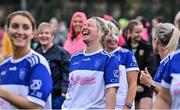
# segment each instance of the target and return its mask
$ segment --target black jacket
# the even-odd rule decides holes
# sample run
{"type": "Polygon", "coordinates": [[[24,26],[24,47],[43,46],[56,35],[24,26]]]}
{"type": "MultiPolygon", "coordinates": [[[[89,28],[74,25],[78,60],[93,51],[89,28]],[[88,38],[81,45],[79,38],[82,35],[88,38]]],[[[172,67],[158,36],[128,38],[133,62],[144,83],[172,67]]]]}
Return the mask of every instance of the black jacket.
{"type": "Polygon", "coordinates": [[[45,53],[43,52],[41,47],[37,49],[37,52],[44,56],[47,60],[49,64],[51,72],[51,74],[53,82],[53,89],[52,96],[57,97],[55,96],[60,96],[62,92],[63,93],[66,93],[67,91],[68,84],[69,70],[69,60],[70,56],[67,51],[66,51],[61,47],[55,44],[45,53]]]}
{"type": "MultiPolygon", "coordinates": [[[[146,66],[148,69],[148,70],[152,77],[153,77],[153,75],[155,72],[157,67],[157,63],[155,55],[153,52],[152,45],[149,43],[143,40],[139,41],[139,44],[135,53],[134,53],[137,60],[138,65],[140,70],[144,70],[146,66]]],[[[130,45],[130,41],[128,41],[126,45],[122,47],[128,48],[126,49],[132,50],[132,46],[130,45]]],[[[138,82],[139,84],[139,79],[138,82]]]]}

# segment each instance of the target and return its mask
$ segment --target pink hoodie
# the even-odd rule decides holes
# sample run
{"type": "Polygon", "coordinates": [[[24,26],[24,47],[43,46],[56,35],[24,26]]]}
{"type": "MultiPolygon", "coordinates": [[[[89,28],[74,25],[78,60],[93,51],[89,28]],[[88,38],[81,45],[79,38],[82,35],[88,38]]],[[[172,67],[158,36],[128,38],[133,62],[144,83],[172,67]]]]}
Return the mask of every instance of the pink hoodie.
{"type": "Polygon", "coordinates": [[[72,17],[71,20],[69,31],[67,38],[66,42],[65,40],[64,49],[66,50],[72,55],[76,53],[80,52],[85,49],[85,43],[83,42],[81,33],[78,35],[74,41],[72,41],[72,37],[74,36],[73,33],[74,35],[73,24],[74,18],[77,16],[81,17],[81,18],[83,22],[84,23],[87,19],[86,15],[84,14],[86,13],[80,12],[75,12],[72,17]]]}

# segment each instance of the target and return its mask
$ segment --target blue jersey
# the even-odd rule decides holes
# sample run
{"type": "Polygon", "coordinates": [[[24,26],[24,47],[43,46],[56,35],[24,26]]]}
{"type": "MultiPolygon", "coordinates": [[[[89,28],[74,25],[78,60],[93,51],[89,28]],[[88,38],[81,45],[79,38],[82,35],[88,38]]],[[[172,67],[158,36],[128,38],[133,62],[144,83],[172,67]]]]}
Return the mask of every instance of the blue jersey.
{"type": "Polygon", "coordinates": [[[118,62],[116,57],[102,50],[89,54],[83,53],[85,52],[73,56],[70,61],[70,69],[69,82],[69,86],[67,94],[67,99],[64,101],[62,109],[105,109],[105,89],[107,88],[114,87],[118,87],[119,85],[119,79],[118,62]]]}
{"type": "Polygon", "coordinates": [[[166,65],[170,60],[171,54],[172,56],[174,52],[172,52],[168,54],[165,58],[160,61],[160,64],[156,72],[154,77],[154,81],[159,84],[160,84],[163,77],[163,76],[165,69],[166,65]]]}
{"type": "MultiPolygon", "coordinates": [[[[118,109],[122,109],[126,102],[127,95],[128,89],[127,74],[128,72],[133,71],[139,71],[139,69],[136,59],[134,55],[130,50],[119,47],[120,48],[118,48],[111,52],[118,58],[119,64],[119,69],[120,73],[119,82],[119,88],[117,92],[116,103],[116,108],[118,109]]],[[[131,107],[135,109],[133,104],[133,107],[131,107]]]]}
{"type": "MultiPolygon", "coordinates": [[[[15,60],[11,57],[2,63],[0,67],[1,78],[0,85],[1,87],[10,91],[17,95],[24,96],[30,101],[34,103],[38,104],[44,107],[45,108],[51,108],[51,99],[52,83],[49,66],[47,61],[46,61],[44,57],[32,50],[30,50],[32,51],[22,58],[15,60]]],[[[10,109],[15,108],[15,107],[6,101],[1,98],[0,99],[0,108],[8,108],[10,109]]]]}
{"type": "Polygon", "coordinates": [[[161,85],[166,88],[170,89],[171,96],[172,98],[172,102],[171,106],[173,106],[170,108],[175,109],[180,109],[180,67],[179,69],[180,61],[180,50],[177,50],[170,60],[167,64],[167,65],[165,69],[165,71],[161,85]]]}

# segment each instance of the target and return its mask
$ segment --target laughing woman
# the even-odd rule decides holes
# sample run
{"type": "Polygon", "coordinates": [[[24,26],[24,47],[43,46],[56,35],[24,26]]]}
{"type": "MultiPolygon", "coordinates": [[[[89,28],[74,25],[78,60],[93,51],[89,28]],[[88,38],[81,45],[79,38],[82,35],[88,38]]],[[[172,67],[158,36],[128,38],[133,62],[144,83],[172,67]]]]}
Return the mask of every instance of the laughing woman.
{"type": "Polygon", "coordinates": [[[83,37],[82,35],[83,40],[87,47],[83,52],[75,55],[70,59],[70,74],[69,81],[70,81],[66,99],[63,104],[63,109],[105,109],[105,108],[109,109],[113,109],[115,108],[116,100],[116,95],[117,89],[119,85],[119,79],[118,62],[115,56],[113,56],[104,51],[103,50],[100,42],[102,39],[107,33],[107,29],[105,21],[103,19],[96,17],[94,17],[89,19],[85,22],[83,26],[82,31],[83,37]]]}

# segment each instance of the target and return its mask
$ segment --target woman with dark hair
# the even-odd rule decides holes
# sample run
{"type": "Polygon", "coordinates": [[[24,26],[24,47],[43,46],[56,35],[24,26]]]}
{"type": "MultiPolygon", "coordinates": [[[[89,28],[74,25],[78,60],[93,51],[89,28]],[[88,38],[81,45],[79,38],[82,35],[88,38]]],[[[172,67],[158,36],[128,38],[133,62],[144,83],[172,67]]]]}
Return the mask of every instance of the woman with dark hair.
{"type": "MultiPolygon", "coordinates": [[[[141,22],[137,20],[131,20],[126,28],[126,32],[127,44],[125,47],[133,52],[137,60],[138,65],[140,70],[144,70],[147,67],[152,76],[156,68],[156,64],[155,57],[153,53],[151,45],[150,45],[145,41],[143,40],[141,36],[143,31],[143,26],[141,22]]],[[[139,72],[138,81],[138,86],[135,100],[136,104],[136,108],[139,109],[150,109],[152,106],[152,90],[140,83],[140,74],[139,72]]]]}
{"type": "Polygon", "coordinates": [[[7,32],[10,38],[12,44],[13,50],[13,55],[2,63],[0,66],[0,70],[1,76],[0,83],[0,108],[3,109],[7,108],[10,109],[40,109],[44,108],[49,109],[51,108],[51,100],[52,82],[50,74],[51,73],[49,67],[47,60],[42,56],[36,52],[32,50],[30,46],[32,38],[36,28],[35,23],[35,21],[33,17],[29,12],[25,11],[15,11],[10,14],[7,18],[7,32]]]}

